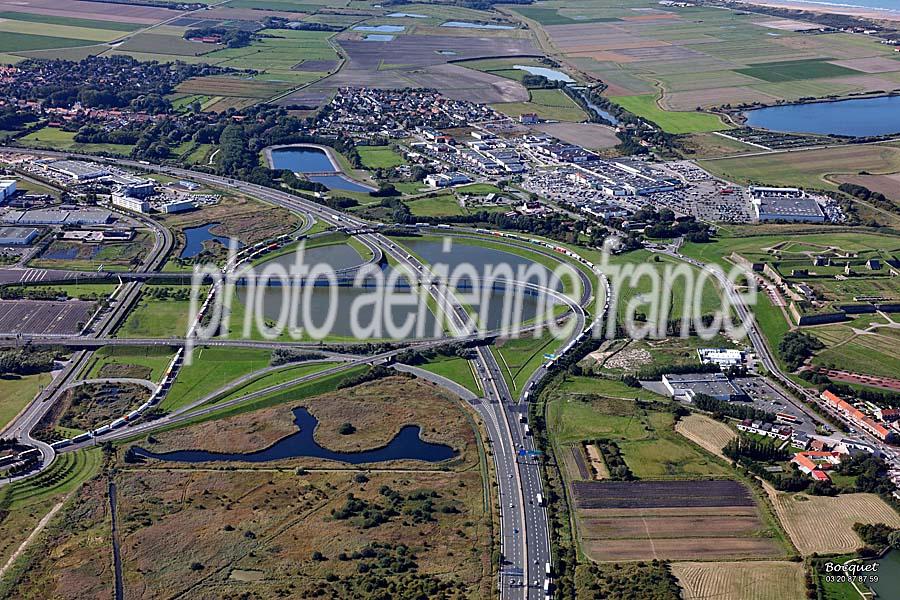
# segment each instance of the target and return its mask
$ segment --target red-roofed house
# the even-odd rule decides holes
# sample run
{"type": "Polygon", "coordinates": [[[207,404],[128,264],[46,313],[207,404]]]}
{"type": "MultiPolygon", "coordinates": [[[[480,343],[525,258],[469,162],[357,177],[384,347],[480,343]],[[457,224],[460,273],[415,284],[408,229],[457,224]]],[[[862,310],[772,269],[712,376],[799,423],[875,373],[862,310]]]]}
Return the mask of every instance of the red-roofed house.
{"type": "Polygon", "coordinates": [[[791,462],[797,465],[801,471],[811,476],[818,481],[828,481],[830,479],[825,471],[831,470],[841,462],[841,454],[837,452],[823,452],[809,451],[795,454],[791,462]]]}

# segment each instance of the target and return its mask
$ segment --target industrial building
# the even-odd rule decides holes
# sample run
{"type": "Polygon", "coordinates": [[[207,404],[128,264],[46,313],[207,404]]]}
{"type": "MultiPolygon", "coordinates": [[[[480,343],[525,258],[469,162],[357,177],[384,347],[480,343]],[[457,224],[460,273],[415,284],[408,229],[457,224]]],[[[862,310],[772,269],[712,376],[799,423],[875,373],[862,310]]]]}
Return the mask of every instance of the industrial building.
{"type": "Polygon", "coordinates": [[[0,245],[11,245],[22,246],[31,244],[39,235],[38,230],[34,228],[18,227],[0,227],[0,245]]]}
{"type": "Polygon", "coordinates": [[[106,210],[96,209],[56,208],[54,209],[43,209],[26,211],[14,210],[6,213],[2,220],[7,223],[19,225],[101,225],[111,223],[113,214],[106,210]]]}
{"type": "Polygon", "coordinates": [[[16,190],[16,180],[0,180],[0,204],[11,198],[15,194],[16,190]]]}
{"type": "Polygon", "coordinates": [[[723,401],[741,400],[747,398],[745,394],[734,385],[725,374],[718,372],[714,373],[670,374],[663,375],[662,383],[672,397],[692,401],[698,394],[704,394],[723,401]]]}
{"type": "Polygon", "coordinates": [[[160,208],[161,212],[168,214],[183,212],[195,209],[197,207],[192,200],[177,200],[162,205],[160,208]]]}

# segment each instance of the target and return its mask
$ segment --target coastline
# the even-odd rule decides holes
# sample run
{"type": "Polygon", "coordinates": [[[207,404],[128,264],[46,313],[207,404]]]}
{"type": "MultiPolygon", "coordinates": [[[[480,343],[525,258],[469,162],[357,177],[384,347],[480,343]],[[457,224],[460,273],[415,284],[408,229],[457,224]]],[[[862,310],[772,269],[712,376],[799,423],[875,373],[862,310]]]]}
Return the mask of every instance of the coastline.
{"type": "Polygon", "coordinates": [[[872,20],[893,21],[900,22],[900,10],[882,9],[842,3],[817,2],[812,0],[736,0],[743,4],[763,6],[828,14],[833,14],[857,17],[872,20]]]}

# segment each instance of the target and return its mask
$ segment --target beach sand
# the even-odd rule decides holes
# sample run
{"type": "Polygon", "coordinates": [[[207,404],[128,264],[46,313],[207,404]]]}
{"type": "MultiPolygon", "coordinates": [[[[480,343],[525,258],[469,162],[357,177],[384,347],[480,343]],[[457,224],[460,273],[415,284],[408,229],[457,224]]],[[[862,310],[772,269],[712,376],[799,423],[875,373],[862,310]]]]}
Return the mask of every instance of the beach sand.
{"type": "Polygon", "coordinates": [[[819,4],[808,2],[798,2],[790,0],[737,0],[745,4],[783,8],[813,12],[846,15],[858,17],[876,21],[878,20],[900,22],[900,12],[855,6],[843,6],[827,4],[819,4]]]}

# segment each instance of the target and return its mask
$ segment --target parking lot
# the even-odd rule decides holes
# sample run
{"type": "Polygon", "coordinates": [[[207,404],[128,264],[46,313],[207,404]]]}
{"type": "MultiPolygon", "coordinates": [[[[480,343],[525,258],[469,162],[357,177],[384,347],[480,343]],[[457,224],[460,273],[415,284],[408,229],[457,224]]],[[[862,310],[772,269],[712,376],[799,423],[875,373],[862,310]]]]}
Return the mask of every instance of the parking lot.
{"type": "Polygon", "coordinates": [[[76,300],[62,301],[0,300],[0,335],[32,334],[71,335],[79,333],[89,319],[96,303],[76,300]]]}

